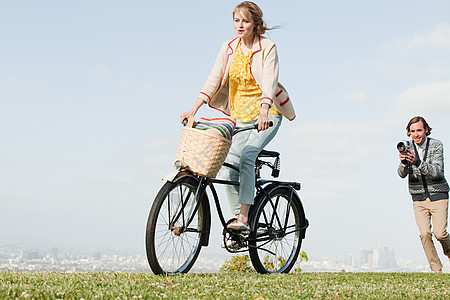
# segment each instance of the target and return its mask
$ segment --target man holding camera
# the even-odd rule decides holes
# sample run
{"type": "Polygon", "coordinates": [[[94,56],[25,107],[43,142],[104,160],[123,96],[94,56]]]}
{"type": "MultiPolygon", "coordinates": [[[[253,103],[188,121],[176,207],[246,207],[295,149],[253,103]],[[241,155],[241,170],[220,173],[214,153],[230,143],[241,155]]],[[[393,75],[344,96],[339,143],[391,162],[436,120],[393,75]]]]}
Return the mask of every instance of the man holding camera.
{"type": "Polygon", "coordinates": [[[437,273],[442,273],[442,264],[436,251],[432,238],[432,233],[441,244],[445,255],[450,258],[450,237],[447,231],[448,209],[448,198],[449,186],[444,176],[443,147],[442,143],[438,140],[427,137],[431,134],[431,129],[423,117],[418,116],[411,119],[406,127],[407,135],[412,138],[412,142],[407,141],[398,144],[400,163],[398,169],[398,173],[401,178],[405,178],[408,174],[409,191],[412,196],[414,210],[416,222],[419,228],[421,241],[430,266],[431,270],[437,273]]]}

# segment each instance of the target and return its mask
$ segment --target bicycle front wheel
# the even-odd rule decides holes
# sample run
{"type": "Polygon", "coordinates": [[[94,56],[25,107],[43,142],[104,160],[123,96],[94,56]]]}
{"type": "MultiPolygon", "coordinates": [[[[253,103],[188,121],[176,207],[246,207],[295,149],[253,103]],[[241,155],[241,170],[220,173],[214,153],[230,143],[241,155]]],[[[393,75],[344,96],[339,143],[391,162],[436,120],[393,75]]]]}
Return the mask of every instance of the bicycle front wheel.
{"type": "Polygon", "coordinates": [[[306,220],[301,202],[297,194],[290,187],[277,185],[268,192],[268,196],[264,197],[257,205],[251,220],[251,230],[249,238],[249,252],[252,263],[256,271],[260,273],[288,273],[295,264],[299,253],[306,226],[306,220]]]}
{"type": "Polygon", "coordinates": [[[206,228],[205,207],[202,202],[195,198],[198,185],[196,177],[189,175],[178,178],[173,182],[166,182],[157,195],[151,208],[147,223],[146,236],[146,248],[148,261],[151,268],[155,274],[174,275],[181,273],[187,273],[192,267],[198,256],[201,249],[202,236],[206,228]]]}

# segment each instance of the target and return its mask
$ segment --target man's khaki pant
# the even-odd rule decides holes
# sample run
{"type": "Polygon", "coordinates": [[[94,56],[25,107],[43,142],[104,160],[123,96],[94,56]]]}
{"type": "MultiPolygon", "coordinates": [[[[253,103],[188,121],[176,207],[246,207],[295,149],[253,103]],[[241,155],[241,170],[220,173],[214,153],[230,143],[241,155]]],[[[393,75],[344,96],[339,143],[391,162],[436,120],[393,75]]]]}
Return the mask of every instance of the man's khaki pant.
{"type": "Polygon", "coordinates": [[[448,199],[435,201],[431,201],[428,197],[425,201],[414,201],[413,204],[416,222],[420,232],[420,238],[427,258],[432,271],[438,271],[442,269],[442,264],[436,251],[432,238],[432,233],[441,244],[445,255],[450,258],[450,237],[447,231],[448,209],[448,199]]]}

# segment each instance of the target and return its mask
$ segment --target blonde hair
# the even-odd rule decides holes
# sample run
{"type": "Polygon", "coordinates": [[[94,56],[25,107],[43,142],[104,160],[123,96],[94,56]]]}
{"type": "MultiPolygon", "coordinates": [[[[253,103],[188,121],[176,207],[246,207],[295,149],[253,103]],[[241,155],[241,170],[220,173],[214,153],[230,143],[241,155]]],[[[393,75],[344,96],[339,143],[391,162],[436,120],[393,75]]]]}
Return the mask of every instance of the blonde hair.
{"type": "Polygon", "coordinates": [[[254,3],[254,2],[249,1],[245,1],[240,3],[235,7],[235,8],[233,12],[233,18],[235,14],[235,13],[239,11],[243,13],[247,18],[251,18],[253,21],[255,26],[254,28],[254,32],[259,35],[265,34],[264,33],[268,30],[274,29],[272,28],[268,28],[264,22],[263,19],[263,13],[259,6],[254,3]]]}

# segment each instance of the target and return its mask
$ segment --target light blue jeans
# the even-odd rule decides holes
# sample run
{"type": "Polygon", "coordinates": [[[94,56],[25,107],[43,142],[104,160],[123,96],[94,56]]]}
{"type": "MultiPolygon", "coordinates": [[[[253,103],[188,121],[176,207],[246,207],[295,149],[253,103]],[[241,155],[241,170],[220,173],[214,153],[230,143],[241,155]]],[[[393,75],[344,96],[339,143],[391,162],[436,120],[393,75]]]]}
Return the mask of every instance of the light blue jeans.
{"type": "MultiPolygon", "coordinates": [[[[260,152],[275,136],[281,124],[282,114],[270,114],[269,119],[273,121],[273,126],[264,131],[250,130],[244,131],[233,136],[232,144],[225,162],[239,167],[240,173],[230,168],[224,167],[221,171],[221,177],[226,180],[237,181],[241,182],[239,186],[229,185],[225,185],[228,200],[230,204],[231,211],[234,215],[239,214],[241,204],[253,204],[255,191],[255,162],[257,157],[260,152]]],[[[255,124],[257,120],[245,123],[237,123],[236,127],[243,127],[255,124]]]]}

